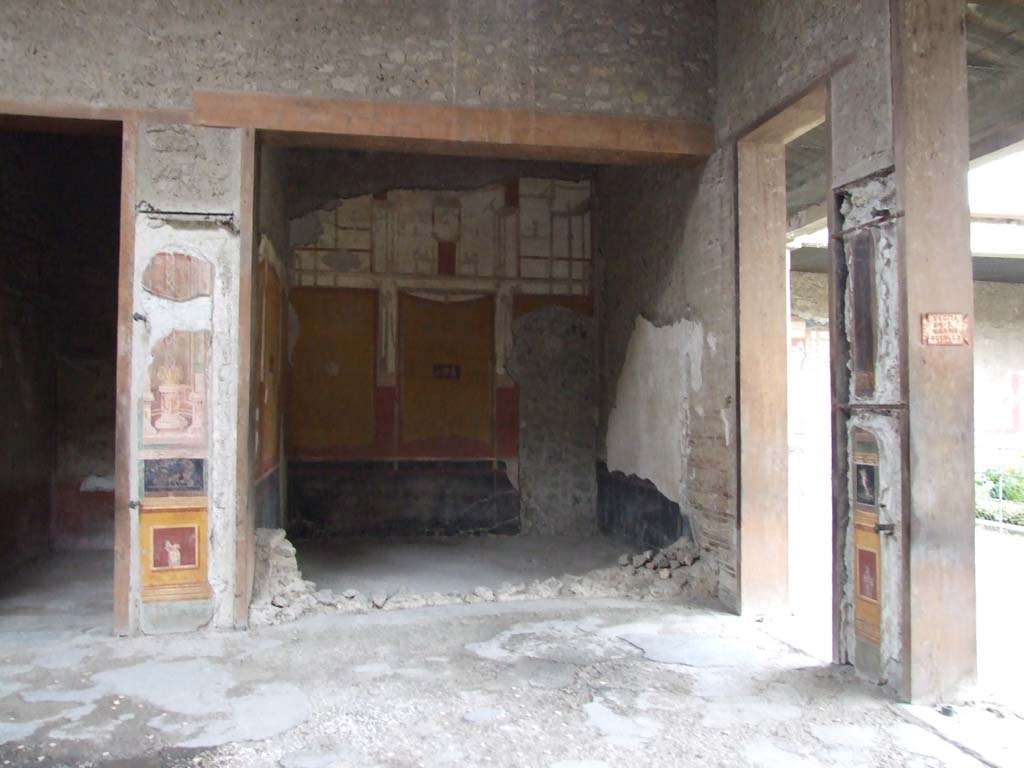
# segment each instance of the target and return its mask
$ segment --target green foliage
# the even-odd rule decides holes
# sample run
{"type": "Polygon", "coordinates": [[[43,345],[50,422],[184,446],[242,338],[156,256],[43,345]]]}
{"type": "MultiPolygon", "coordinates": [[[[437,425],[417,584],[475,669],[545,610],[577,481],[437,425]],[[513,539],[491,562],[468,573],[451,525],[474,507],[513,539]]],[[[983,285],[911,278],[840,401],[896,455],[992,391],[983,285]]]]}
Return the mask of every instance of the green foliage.
{"type": "Polygon", "coordinates": [[[988,489],[988,495],[993,499],[1024,503],[1024,469],[1007,467],[999,468],[993,467],[984,471],[978,484],[984,484],[988,489]]]}

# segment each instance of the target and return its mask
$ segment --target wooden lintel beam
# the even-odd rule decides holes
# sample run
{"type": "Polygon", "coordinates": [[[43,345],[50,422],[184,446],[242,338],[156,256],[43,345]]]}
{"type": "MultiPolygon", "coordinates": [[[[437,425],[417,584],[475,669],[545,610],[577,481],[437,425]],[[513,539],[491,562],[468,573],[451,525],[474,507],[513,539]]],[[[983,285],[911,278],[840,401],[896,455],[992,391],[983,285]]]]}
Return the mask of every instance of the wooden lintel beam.
{"type": "Polygon", "coordinates": [[[762,143],[771,143],[786,144],[824,123],[827,105],[824,87],[819,87],[778,113],[772,115],[748,133],[742,140],[762,143]]]}
{"type": "MultiPolygon", "coordinates": [[[[189,123],[190,114],[187,110],[134,107],[112,107],[83,104],[0,100],[0,115],[10,127],[18,127],[20,121],[24,121],[24,130],[46,130],[45,122],[49,120],[68,129],[56,128],[57,132],[75,132],[74,122],[109,123],[132,122],[189,123]]],[[[89,131],[98,132],[98,128],[82,127],[79,132],[89,131]]]]}
{"type": "Polygon", "coordinates": [[[710,125],[683,120],[416,103],[356,101],[232,92],[196,91],[193,95],[192,123],[221,127],[247,127],[275,133],[267,141],[282,143],[396,151],[503,156],[601,163],[641,163],[705,159],[710,153],[714,142],[710,125]]]}

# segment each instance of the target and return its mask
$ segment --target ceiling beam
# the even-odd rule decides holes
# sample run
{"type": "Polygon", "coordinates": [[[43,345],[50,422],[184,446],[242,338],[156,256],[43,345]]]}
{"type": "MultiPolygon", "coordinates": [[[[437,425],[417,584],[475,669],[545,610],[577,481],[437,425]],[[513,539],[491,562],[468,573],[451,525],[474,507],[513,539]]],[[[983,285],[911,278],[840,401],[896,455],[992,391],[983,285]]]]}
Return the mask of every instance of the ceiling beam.
{"type": "Polygon", "coordinates": [[[709,156],[713,146],[712,128],[706,124],[683,120],[448,105],[427,103],[356,101],[237,92],[196,91],[193,95],[192,122],[208,126],[253,128],[271,133],[265,137],[269,142],[289,145],[342,147],[374,150],[566,160],[591,163],[634,164],[673,161],[699,161],[709,156]]]}

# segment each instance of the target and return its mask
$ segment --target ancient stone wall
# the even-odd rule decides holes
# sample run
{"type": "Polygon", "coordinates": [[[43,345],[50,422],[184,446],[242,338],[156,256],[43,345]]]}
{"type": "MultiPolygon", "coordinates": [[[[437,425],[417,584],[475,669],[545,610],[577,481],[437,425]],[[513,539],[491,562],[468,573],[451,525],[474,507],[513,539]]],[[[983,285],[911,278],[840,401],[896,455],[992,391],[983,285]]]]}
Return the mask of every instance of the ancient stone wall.
{"type": "Polygon", "coordinates": [[[889,0],[854,0],[842,3],[824,3],[817,0],[769,0],[753,3],[742,0],[725,0],[718,4],[717,98],[715,108],[715,129],[720,141],[734,140],[769,112],[784,107],[831,74],[831,102],[834,149],[832,186],[839,186],[892,165],[892,111],[889,40],[889,0]]]}
{"type": "Polygon", "coordinates": [[[420,101],[680,117],[708,121],[712,112],[715,6],[711,0],[680,0],[665,3],[562,0],[463,3],[456,0],[419,0],[399,5],[361,0],[343,3],[296,4],[259,0],[241,2],[104,0],[83,11],[68,9],[41,13],[37,3],[15,0],[0,7],[0,99],[189,108],[193,89],[247,90],[323,97],[420,101]]]}

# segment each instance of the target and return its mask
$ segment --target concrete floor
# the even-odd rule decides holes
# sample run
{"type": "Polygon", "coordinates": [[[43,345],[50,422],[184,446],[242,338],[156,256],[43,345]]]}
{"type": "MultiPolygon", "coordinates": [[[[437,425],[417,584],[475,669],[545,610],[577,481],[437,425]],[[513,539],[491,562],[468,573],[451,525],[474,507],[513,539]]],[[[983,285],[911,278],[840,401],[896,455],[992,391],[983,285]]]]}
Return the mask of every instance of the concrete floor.
{"type": "Polygon", "coordinates": [[[462,536],[458,537],[436,537],[294,542],[299,566],[304,578],[339,595],[349,588],[367,594],[378,592],[397,594],[468,593],[478,586],[497,588],[503,583],[522,583],[570,574],[577,575],[616,564],[618,556],[631,549],[604,537],[462,536]]]}
{"type": "Polygon", "coordinates": [[[543,766],[547,768],[597,768],[637,764],[809,768],[819,766],[981,766],[894,706],[875,687],[857,681],[849,669],[826,666],[770,636],[757,622],[677,604],[595,600],[464,604],[427,609],[309,617],[292,624],[245,632],[117,639],[109,635],[109,559],[92,555],[61,556],[26,572],[16,585],[18,595],[0,597],[0,764],[56,766],[213,766],[308,768],[355,766],[543,766]]]}

